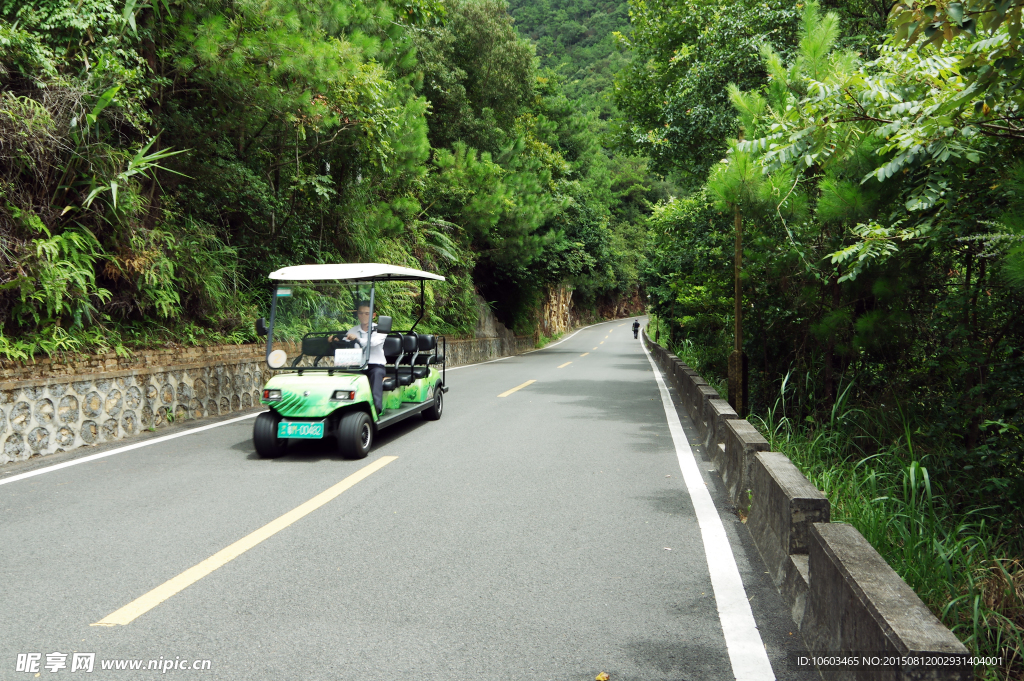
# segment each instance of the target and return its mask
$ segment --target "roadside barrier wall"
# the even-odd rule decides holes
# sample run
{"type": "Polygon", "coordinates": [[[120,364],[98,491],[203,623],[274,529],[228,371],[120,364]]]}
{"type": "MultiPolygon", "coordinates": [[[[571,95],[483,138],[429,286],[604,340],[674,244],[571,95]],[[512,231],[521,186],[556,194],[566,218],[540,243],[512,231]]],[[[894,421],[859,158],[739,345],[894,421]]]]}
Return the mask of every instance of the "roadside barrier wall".
{"type": "Polygon", "coordinates": [[[828,662],[857,659],[858,665],[836,664],[817,666],[825,680],[966,680],[974,677],[967,648],[949,631],[852,525],[830,522],[830,505],[825,495],[814,486],[783,453],[769,452],[769,443],[750,423],[743,419],[695,371],[644,334],[644,342],[663,371],[704,444],[705,456],[716,466],[733,505],[748,512],[747,528],[811,655],[826,658],[828,662]]]}
{"type": "MultiPolygon", "coordinates": [[[[48,358],[26,363],[0,363],[0,465],[37,456],[123,439],[143,430],[163,428],[171,423],[233,413],[259,405],[259,391],[273,373],[264,362],[265,344],[243,344],[139,352],[126,359],[113,353],[72,358],[64,361],[48,358]]],[[[458,366],[525,352],[535,347],[533,336],[447,340],[448,367],[458,366]]],[[[297,354],[297,347],[288,350],[290,356],[297,354]]]]}

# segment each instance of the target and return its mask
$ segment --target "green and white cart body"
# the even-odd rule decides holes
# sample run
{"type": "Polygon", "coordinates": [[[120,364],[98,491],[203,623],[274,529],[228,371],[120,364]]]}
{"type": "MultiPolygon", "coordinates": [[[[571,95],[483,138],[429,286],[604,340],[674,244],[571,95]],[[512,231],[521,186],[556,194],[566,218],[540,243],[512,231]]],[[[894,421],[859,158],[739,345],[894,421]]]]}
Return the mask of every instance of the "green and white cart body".
{"type": "Polygon", "coordinates": [[[361,263],[304,265],[281,268],[268,276],[274,285],[269,321],[257,320],[257,333],[266,336],[266,363],[277,372],[263,388],[260,401],[270,409],[258,416],[254,428],[254,443],[260,456],[270,457],[284,454],[290,440],[334,438],[343,455],[359,458],[367,456],[377,430],[417,414],[433,421],[441,417],[445,387],[445,339],[415,331],[423,315],[425,281],[444,281],[443,277],[428,272],[390,265],[361,263]],[[393,330],[391,316],[380,316],[374,324],[376,307],[415,296],[418,282],[420,315],[408,330],[393,330]],[[382,409],[379,414],[374,404],[368,372],[372,345],[381,344],[385,360],[382,409]]]}

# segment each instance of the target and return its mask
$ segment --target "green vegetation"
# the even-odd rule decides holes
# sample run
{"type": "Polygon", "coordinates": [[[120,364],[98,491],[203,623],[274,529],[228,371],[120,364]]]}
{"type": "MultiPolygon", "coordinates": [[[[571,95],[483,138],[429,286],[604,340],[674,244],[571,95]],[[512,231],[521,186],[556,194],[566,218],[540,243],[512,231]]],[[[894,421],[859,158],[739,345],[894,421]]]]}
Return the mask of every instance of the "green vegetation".
{"type": "MultiPolygon", "coordinates": [[[[478,292],[516,334],[532,334],[547,291],[569,285],[576,307],[590,313],[645,292],[658,336],[712,383],[722,385],[732,344],[734,223],[743,225],[744,348],[749,358],[752,420],[831,497],[838,518],[850,519],[978,654],[1021,649],[1024,600],[1024,315],[1024,112],[1021,7],[1015,0],[785,3],[780,0],[632,0],[628,3],[585,0],[270,0],[259,5],[216,0],[0,0],[0,358],[186,343],[252,342],[252,320],[265,313],[268,272],[295,263],[375,261],[428,269],[448,278],[429,292],[425,328],[453,335],[472,331],[478,292]]],[[[1010,655],[1005,669],[978,670],[982,678],[1024,678],[1020,656],[1010,655]]],[[[398,318],[413,314],[412,292],[397,289],[389,299],[398,318]]]]}
{"type": "Polygon", "coordinates": [[[494,303],[500,318],[519,332],[531,333],[539,301],[549,286],[567,283],[584,309],[636,294],[645,238],[644,214],[658,190],[641,159],[607,157],[592,129],[593,117],[565,96],[559,77],[537,73],[532,45],[515,31],[503,0],[309,2],[281,0],[255,5],[219,0],[0,1],[0,357],[23,359],[40,354],[167,344],[253,341],[252,320],[265,312],[267,274],[280,266],[304,262],[377,261],[429,269],[449,279],[432,291],[426,327],[442,333],[467,333],[475,325],[476,291],[494,303]]]}
{"type": "Polygon", "coordinates": [[[847,404],[854,386],[846,385],[824,422],[795,423],[787,414],[786,396],[794,393],[786,376],[779,401],[762,416],[750,418],[770,442],[771,450],[785,453],[831,501],[832,521],[851,523],[976,655],[1007,658],[1005,668],[978,669],[980,678],[1013,678],[1021,664],[1013,652],[1024,649],[1024,637],[1019,620],[1019,601],[1022,578],[1020,560],[1007,550],[1006,523],[1001,506],[991,504],[962,507],[957,498],[961,492],[953,450],[917,451],[915,435],[898,402],[895,409],[867,410],[847,404]],[[902,428],[903,437],[890,436],[902,428]]]}
{"type": "Polygon", "coordinates": [[[620,127],[624,144],[647,154],[686,191],[653,209],[644,283],[663,338],[711,382],[723,383],[733,342],[733,250],[736,218],[743,226],[744,348],[750,363],[751,419],[829,495],[838,518],[854,523],[947,624],[978,654],[1004,654],[1005,668],[978,669],[979,678],[1022,678],[1021,648],[1024,497],[1024,320],[1024,252],[1020,218],[1024,171],[1016,50],[1019,15],[1000,5],[908,3],[895,9],[893,25],[850,3],[825,13],[816,5],[695,2],[633,3],[632,60],[617,80],[616,97],[627,123],[620,127]]]}
{"type": "Polygon", "coordinates": [[[572,100],[581,102],[587,111],[596,112],[604,119],[610,118],[615,110],[610,96],[614,83],[614,77],[629,60],[629,53],[617,49],[615,35],[629,28],[628,4],[624,2],[598,2],[594,0],[510,0],[510,11],[521,34],[535,42],[542,67],[551,70],[565,81],[565,91],[572,100]]]}

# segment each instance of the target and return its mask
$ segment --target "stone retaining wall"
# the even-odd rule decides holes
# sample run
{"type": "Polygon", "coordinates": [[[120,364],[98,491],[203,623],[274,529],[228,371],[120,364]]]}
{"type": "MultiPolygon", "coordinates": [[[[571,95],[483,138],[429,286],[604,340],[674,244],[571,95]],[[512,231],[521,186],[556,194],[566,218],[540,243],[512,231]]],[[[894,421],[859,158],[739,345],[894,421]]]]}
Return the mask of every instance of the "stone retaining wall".
{"type": "Polygon", "coordinates": [[[907,664],[818,668],[825,679],[906,681],[927,679],[966,681],[974,675],[972,667],[962,663],[969,656],[966,647],[949,631],[852,525],[830,522],[830,502],[783,453],[768,452],[769,444],[751,424],[738,416],[705,381],[667,349],[652,342],[644,332],[644,341],[673,387],[703,441],[708,459],[715,463],[733,504],[748,511],[748,530],[811,655],[841,657],[875,656],[916,660],[937,658],[947,662],[939,667],[907,664]],[[947,664],[954,657],[962,664],[947,664]]]}
{"type": "MultiPolygon", "coordinates": [[[[81,357],[62,361],[48,358],[28,363],[9,363],[0,367],[0,464],[121,439],[145,429],[158,429],[170,423],[233,413],[259,405],[259,391],[273,373],[264,362],[265,344],[249,344],[141,352],[125,359],[112,354],[81,357]]],[[[448,367],[469,364],[528,351],[536,346],[532,337],[517,337],[513,339],[460,339],[447,341],[448,367]]],[[[288,355],[295,356],[298,348],[292,348],[288,355]]]]}
{"type": "Polygon", "coordinates": [[[250,408],[259,401],[259,390],[271,374],[262,361],[245,360],[202,365],[144,368],[129,370],[76,374],[32,383],[27,381],[0,383],[0,464],[25,459],[35,455],[64,451],[81,446],[117,440],[145,429],[157,429],[172,422],[225,414],[250,408]]]}

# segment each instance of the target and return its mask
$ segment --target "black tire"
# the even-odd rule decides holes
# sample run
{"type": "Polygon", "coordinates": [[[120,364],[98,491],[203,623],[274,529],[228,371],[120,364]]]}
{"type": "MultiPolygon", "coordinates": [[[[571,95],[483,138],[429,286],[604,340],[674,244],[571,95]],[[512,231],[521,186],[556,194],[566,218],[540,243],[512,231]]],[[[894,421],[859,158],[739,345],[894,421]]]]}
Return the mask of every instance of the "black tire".
{"type": "Polygon", "coordinates": [[[440,384],[437,384],[433,393],[434,404],[429,408],[422,412],[424,419],[434,421],[439,420],[441,417],[443,409],[443,397],[444,393],[440,384]]]}
{"type": "Polygon", "coordinates": [[[278,425],[281,420],[281,416],[273,411],[259,413],[254,424],[253,440],[257,454],[262,458],[275,458],[286,454],[288,442],[286,438],[278,438],[277,433],[278,425]]]}
{"type": "Polygon", "coordinates": [[[352,411],[344,415],[339,422],[336,434],[339,449],[342,455],[347,458],[358,459],[365,458],[372,447],[374,429],[369,415],[362,411],[352,411]]]}

